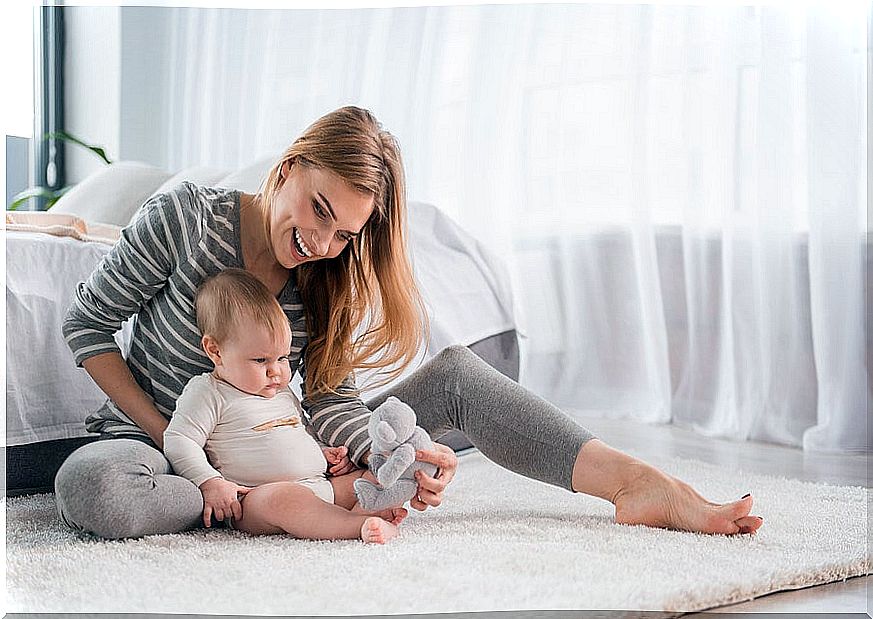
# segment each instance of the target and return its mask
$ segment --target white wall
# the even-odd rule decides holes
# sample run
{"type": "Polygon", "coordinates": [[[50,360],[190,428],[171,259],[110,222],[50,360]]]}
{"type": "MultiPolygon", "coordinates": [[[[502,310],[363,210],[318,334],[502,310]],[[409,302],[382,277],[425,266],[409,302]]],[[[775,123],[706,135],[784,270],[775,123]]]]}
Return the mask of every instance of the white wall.
{"type": "MultiPolygon", "coordinates": [[[[66,28],[65,85],[66,130],[88,142],[102,146],[111,160],[120,157],[121,121],[121,7],[66,7],[64,12],[66,28]]],[[[97,157],[81,148],[69,144],[66,148],[67,160],[67,183],[75,183],[104,165],[97,157]]]]}
{"type": "MultiPolygon", "coordinates": [[[[173,10],[165,7],[76,7],[65,7],[67,44],[65,93],[67,130],[88,142],[102,146],[111,160],[140,161],[156,165],[165,160],[168,137],[162,129],[167,126],[166,107],[161,103],[166,87],[164,76],[154,68],[165,66],[173,10]]],[[[67,146],[68,183],[77,182],[103,165],[95,156],[75,146],[67,146]]]]}
{"type": "Polygon", "coordinates": [[[165,160],[167,134],[166,105],[162,104],[166,88],[163,72],[154,68],[167,66],[168,42],[174,11],[166,7],[123,7],[121,11],[120,32],[121,72],[120,83],[120,155],[124,160],[137,161],[158,165],[165,160]]]}

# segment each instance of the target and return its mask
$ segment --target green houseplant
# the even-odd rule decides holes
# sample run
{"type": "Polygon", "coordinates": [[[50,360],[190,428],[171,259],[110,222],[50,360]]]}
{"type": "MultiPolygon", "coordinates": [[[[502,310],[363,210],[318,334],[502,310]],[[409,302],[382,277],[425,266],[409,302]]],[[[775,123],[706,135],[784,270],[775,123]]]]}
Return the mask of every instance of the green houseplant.
{"type": "MultiPolygon", "coordinates": [[[[66,193],[71,189],[73,185],[68,185],[62,188],[56,189],[40,186],[31,187],[15,195],[6,210],[15,211],[32,198],[45,198],[45,210],[49,209],[66,193]]],[[[106,164],[111,166],[112,162],[107,156],[103,148],[95,145],[89,144],[66,131],[47,133],[43,139],[55,138],[75,144],[92,152],[106,164]]]]}

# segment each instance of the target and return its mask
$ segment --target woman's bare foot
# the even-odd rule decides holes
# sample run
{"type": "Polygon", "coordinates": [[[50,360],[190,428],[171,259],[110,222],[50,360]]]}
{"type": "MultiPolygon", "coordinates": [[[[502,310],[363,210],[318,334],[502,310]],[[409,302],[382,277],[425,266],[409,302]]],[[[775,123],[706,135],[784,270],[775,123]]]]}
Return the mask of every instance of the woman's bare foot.
{"type": "Polygon", "coordinates": [[[372,543],[383,544],[398,535],[398,528],[393,524],[377,516],[366,518],[361,529],[361,539],[366,543],[372,543]]]}
{"type": "Polygon", "coordinates": [[[622,524],[640,524],[657,527],[705,533],[724,534],[753,533],[763,524],[763,518],[749,515],[753,501],[751,495],[727,504],[718,504],[707,501],[688,484],[666,474],[643,462],[637,461],[631,465],[635,470],[630,476],[631,481],[619,490],[613,498],[616,522],[622,524]]]}

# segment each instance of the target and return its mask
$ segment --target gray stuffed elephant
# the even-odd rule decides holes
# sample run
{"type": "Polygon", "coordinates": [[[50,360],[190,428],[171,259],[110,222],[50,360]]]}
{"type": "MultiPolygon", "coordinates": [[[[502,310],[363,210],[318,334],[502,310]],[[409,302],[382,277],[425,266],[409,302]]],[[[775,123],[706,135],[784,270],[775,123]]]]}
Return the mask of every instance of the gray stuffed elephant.
{"type": "Polygon", "coordinates": [[[380,485],[361,478],[354,481],[354,489],[360,505],[368,511],[380,511],[387,508],[401,506],[416,494],[418,485],[414,477],[415,471],[420,469],[432,477],[436,471],[436,465],[415,461],[416,450],[433,450],[433,443],[426,431],[416,425],[416,416],[413,409],[392,395],[372,412],[368,427],[372,443],[368,466],[380,485]]]}

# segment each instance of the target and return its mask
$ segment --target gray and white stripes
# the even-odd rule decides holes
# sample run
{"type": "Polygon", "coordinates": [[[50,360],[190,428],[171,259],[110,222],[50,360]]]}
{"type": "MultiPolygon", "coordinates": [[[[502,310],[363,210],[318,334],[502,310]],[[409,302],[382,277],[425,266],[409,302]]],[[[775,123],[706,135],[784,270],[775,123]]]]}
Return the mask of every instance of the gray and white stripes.
{"type": "MultiPolygon", "coordinates": [[[[190,378],[212,370],[212,364],[200,348],[200,336],[196,323],[193,300],[197,286],[209,276],[229,267],[244,268],[239,238],[239,193],[233,190],[203,188],[185,182],[167,193],[159,194],[145,203],[119,240],[87,280],[79,284],[74,301],[65,318],[62,330],[79,366],[89,357],[108,352],[120,352],[113,336],[129,316],[136,315],[127,363],[136,381],[153,400],[160,413],[170,419],[179,395],[190,378]]],[[[339,387],[340,396],[329,394],[314,401],[304,393],[303,405],[311,424],[321,440],[331,446],[348,445],[350,458],[357,463],[370,444],[366,426],[370,412],[354,393],[354,380],[351,376],[339,387]]],[[[278,298],[293,330],[291,368],[305,374],[301,361],[307,341],[306,322],[294,271],[278,298]]],[[[110,401],[86,419],[87,430],[118,435],[147,435],[110,401]]]]}

